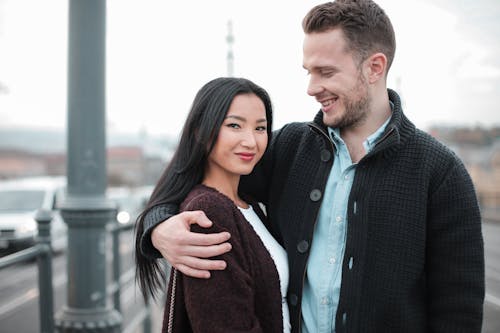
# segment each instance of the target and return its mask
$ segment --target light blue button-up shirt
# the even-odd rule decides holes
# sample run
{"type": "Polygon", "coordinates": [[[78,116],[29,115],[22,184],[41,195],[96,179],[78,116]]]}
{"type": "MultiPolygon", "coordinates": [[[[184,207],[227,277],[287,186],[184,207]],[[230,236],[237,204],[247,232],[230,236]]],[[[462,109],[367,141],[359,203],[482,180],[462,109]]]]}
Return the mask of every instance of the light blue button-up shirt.
{"type": "MultiPolygon", "coordinates": [[[[335,332],[335,317],[339,300],[342,275],[342,265],[346,242],[347,230],[347,206],[357,164],[353,164],[346,145],[340,136],[339,129],[329,129],[329,134],[336,148],[334,162],[328,178],[314,232],[307,268],[302,300],[302,332],[309,333],[335,332]]],[[[383,133],[390,119],[390,117],[376,132],[369,136],[363,144],[367,153],[372,149],[377,140],[383,133]]]]}

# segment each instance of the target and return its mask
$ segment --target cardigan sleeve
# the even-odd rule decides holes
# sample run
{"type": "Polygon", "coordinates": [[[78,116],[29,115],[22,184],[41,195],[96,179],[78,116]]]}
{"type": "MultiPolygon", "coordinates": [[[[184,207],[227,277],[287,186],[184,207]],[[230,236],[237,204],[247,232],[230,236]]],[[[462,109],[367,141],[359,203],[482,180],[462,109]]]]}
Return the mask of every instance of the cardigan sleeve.
{"type": "Polygon", "coordinates": [[[231,251],[218,257],[227,262],[227,268],[222,271],[212,271],[210,279],[200,279],[183,276],[183,285],[186,308],[193,332],[211,332],[215,333],[238,332],[258,333],[263,331],[255,312],[254,287],[249,260],[245,250],[243,236],[235,224],[243,222],[236,219],[235,212],[231,206],[212,196],[204,196],[203,198],[199,198],[189,204],[189,210],[203,210],[209,219],[213,222],[213,226],[207,229],[192,225],[192,231],[203,233],[215,233],[228,230],[232,236],[230,240],[232,247],[231,251]]]}
{"type": "Polygon", "coordinates": [[[429,325],[428,332],[481,332],[482,314],[485,288],[484,273],[484,253],[480,213],[473,185],[471,180],[463,164],[457,159],[446,175],[443,181],[431,196],[428,214],[427,249],[427,265],[426,269],[429,325]]]}

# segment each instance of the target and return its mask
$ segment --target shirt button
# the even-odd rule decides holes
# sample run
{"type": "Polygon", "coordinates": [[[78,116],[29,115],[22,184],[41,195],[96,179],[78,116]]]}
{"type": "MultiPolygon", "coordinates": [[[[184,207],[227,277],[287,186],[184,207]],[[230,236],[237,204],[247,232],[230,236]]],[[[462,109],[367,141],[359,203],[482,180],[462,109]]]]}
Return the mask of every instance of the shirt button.
{"type": "Polygon", "coordinates": [[[330,265],[331,264],[335,264],[336,262],[336,258],[335,257],[331,257],[329,260],[330,265]]]}
{"type": "Polygon", "coordinates": [[[320,199],[322,195],[321,191],[317,189],[315,189],[310,192],[310,199],[315,202],[320,200],[320,199]]]}
{"type": "Polygon", "coordinates": [[[330,151],[329,151],[325,149],[326,150],[322,150],[321,153],[320,157],[321,161],[326,162],[330,160],[331,156],[331,155],[330,151]]]}
{"type": "Polygon", "coordinates": [[[346,180],[350,179],[349,178],[349,175],[345,175],[344,178],[346,180]]]}
{"type": "Polygon", "coordinates": [[[336,219],[336,221],[340,223],[342,220],[342,216],[337,216],[336,219]]]}
{"type": "Polygon", "coordinates": [[[304,253],[308,251],[309,245],[308,241],[304,240],[301,240],[297,245],[297,249],[299,253],[304,253]]]}
{"type": "Polygon", "coordinates": [[[329,298],[327,297],[323,297],[321,300],[321,304],[324,305],[330,304],[329,303],[329,298]]]}

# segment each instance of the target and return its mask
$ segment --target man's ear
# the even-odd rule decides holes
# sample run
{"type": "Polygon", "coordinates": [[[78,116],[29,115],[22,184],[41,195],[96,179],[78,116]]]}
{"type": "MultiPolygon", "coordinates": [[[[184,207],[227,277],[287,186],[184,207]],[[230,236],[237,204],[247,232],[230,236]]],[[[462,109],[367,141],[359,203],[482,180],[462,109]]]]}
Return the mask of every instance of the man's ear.
{"type": "Polygon", "coordinates": [[[387,63],[387,58],[384,54],[379,52],[372,55],[365,61],[366,66],[367,70],[367,74],[368,82],[372,84],[381,79],[384,79],[386,73],[387,63]]]}

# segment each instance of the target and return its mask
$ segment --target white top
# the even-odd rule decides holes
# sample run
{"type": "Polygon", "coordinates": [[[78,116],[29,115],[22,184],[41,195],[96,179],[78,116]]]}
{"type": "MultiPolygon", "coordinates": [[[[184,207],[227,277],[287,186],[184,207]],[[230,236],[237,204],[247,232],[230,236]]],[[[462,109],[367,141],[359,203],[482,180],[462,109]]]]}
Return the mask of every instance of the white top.
{"type": "Polygon", "coordinates": [[[280,286],[282,298],[283,327],[285,333],[287,333],[291,331],[290,319],[288,306],[286,298],[289,280],[289,271],[287,254],[283,247],[279,244],[269,232],[261,220],[250,205],[248,209],[238,207],[247,221],[249,222],[262,241],[264,245],[269,252],[274,262],[277,269],[280,281],[280,286]]]}

